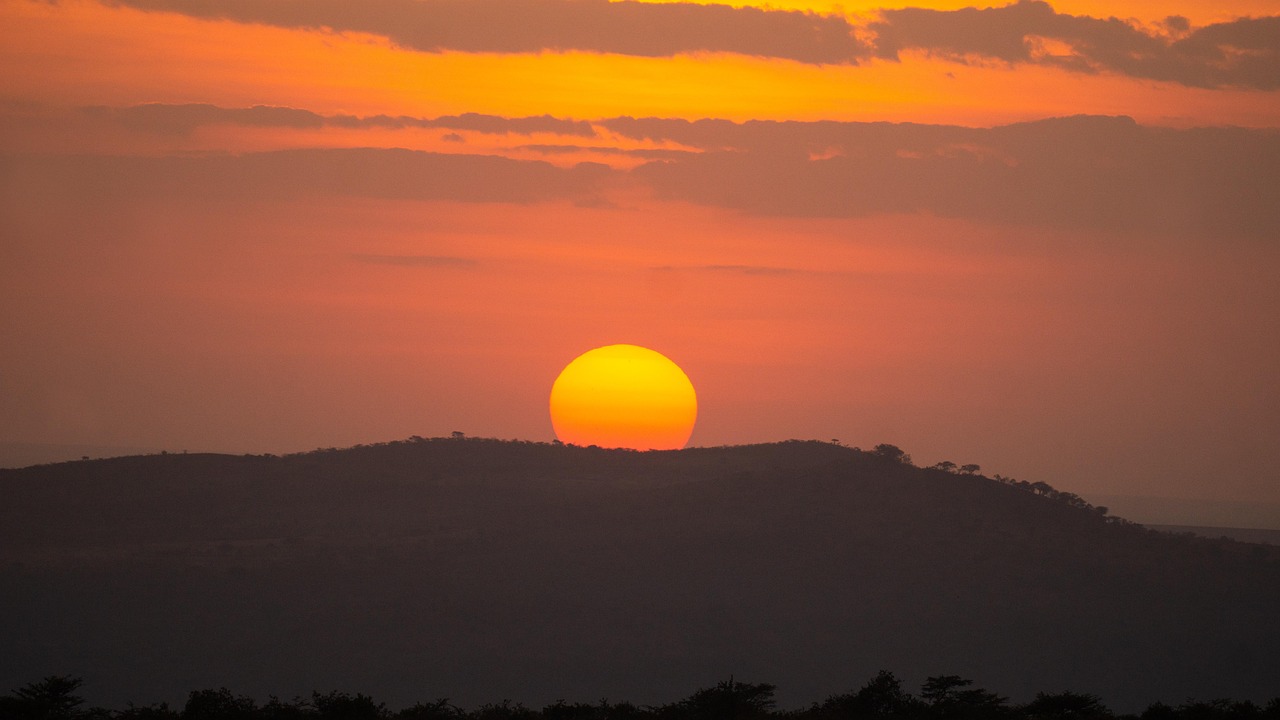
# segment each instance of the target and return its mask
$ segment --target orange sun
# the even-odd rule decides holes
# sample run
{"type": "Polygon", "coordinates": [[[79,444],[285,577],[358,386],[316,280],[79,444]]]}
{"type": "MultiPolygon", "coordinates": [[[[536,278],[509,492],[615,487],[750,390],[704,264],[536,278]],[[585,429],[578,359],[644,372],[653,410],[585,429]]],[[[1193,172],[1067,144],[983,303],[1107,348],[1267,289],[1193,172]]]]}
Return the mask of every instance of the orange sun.
{"type": "Polygon", "coordinates": [[[569,363],[554,382],[550,398],[550,412],[555,434],[564,443],[642,450],[682,448],[688,441],[696,421],[697,403],[694,388],[686,374],[673,362],[658,352],[634,345],[618,344],[590,350],[569,363]]]}

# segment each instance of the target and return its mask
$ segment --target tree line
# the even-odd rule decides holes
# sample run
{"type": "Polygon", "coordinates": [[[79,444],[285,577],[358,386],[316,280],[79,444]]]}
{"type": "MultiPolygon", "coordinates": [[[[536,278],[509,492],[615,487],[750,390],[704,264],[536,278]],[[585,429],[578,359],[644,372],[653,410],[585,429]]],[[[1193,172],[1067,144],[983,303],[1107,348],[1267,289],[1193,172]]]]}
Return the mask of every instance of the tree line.
{"type": "Polygon", "coordinates": [[[55,675],[23,686],[0,698],[0,720],[861,720],[1200,720],[1280,720],[1280,696],[1260,705],[1250,701],[1219,699],[1208,701],[1187,700],[1176,706],[1155,702],[1140,713],[1115,714],[1094,694],[1071,692],[1037,693],[1032,701],[1020,705],[963,677],[952,675],[928,677],[917,695],[906,690],[894,673],[882,671],[856,691],[830,696],[826,700],[798,710],[777,710],[773,684],[740,682],[731,678],[672,703],[656,706],[639,706],[625,702],[569,703],[561,700],[537,710],[506,700],[467,711],[443,699],[394,710],[366,695],[332,692],[285,700],[272,696],[265,704],[222,688],[191,691],[181,710],[164,703],[145,705],[130,704],[122,709],[86,708],[80,693],[82,678],[55,675]]]}
{"type": "MultiPolygon", "coordinates": [[[[1014,488],[1078,509],[1104,516],[1108,523],[1133,524],[1124,519],[1108,515],[1109,508],[1102,506],[1094,506],[1081,497],[1071,492],[1057,490],[1047,483],[1041,481],[1033,482],[1024,481],[994,473],[989,479],[1014,488]]],[[[871,449],[870,454],[885,461],[914,466],[910,455],[896,446],[889,444],[880,444],[871,449]]],[[[960,465],[948,460],[944,460],[924,469],[935,470],[951,474],[980,476],[981,466],[977,464],[968,464],[960,465]]]]}

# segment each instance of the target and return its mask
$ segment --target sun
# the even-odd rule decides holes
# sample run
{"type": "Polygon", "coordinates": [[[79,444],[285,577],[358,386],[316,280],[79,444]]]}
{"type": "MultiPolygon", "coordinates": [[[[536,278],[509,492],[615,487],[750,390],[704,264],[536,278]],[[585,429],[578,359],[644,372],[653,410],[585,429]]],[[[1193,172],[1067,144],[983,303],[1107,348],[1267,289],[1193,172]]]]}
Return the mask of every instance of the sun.
{"type": "Polygon", "coordinates": [[[555,381],[550,394],[550,413],[556,436],[564,443],[642,450],[682,449],[691,435],[697,416],[697,401],[693,385],[682,369],[661,353],[636,345],[618,344],[593,349],[581,355],[568,364],[555,381]]]}

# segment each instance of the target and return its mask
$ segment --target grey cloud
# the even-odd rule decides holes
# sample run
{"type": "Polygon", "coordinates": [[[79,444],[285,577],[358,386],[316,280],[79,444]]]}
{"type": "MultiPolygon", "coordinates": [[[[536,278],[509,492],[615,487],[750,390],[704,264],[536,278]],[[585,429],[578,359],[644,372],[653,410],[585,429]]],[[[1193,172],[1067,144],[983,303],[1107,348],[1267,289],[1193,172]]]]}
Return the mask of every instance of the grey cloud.
{"type": "Polygon", "coordinates": [[[985,129],[900,124],[733,122],[708,126],[683,121],[626,119],[601,123],[629,136],[672,139],[713,149],[679,160],[647,163],[630,174],[664,197],[765,215],[839,217],[919,212],[1008,223],[1055,226],[1097,231],[1214,238],[1231,236],[1273,240],[1280,235],[1280,132],[1226,128],[1183,130],[1143,127],[1126,118],[1075,117],[985,129]],[[838,150],[812,159],[818,151],[838,150]]]}
{"type": "MultiPolygon", "coordinates": [[[[381,149],[296,150],[235,156],[191,157],[0,156],[0,183],[9,201],[39,206],[41,191],[110,203],[140,196],[179,201],[266,200],[316,195],[518,203],[561,201],[604,207],[611,188],[641,189],[658,197],[758,215],[809,217],[857,217],[897,213],[926,213],[944,217],[1087,231],[1082,237],[1200,238],[1209,241],[1247,238],[1270,243],[1280,237],[1280,131],[1233,128],[1180,129],[1143,127],[1124,117],[1073,117],[985,129],[888,123],[698,122],[625,118],[600,122],[627,136],[674,140],[705,150],[652,161],[626,172],[587,162],[565,169],[545,162],[381,149]]],[[[747,272],[747,268],[722,266],[705,272],[747,272]]]]}
{"type": "Polygon", "coordinates": [[[981,9],[971,8],[947,11],[912,8],[882,11],[882,20],[867,26],[875,34],[876,55],[895,60],[903,50],[917,50],[963,63],[970,55],[1013,63],[1049,65],[1082,72],[1106,72],[1208,88],[1234,86],[1270,90],[1280,88],[1280,17],[1246,18],[1192,29],[1184,17],[1170,17],[1163,22],[1170,35],[1154,34],[1115,17],[1103,19],[1058,13],[1043,0],[1023,0],[1007,6],[981,9]],[[1070,56],[1037,52],[1039,38],[1062,42],[1073,48],[1070,56]]]}
{"type": "Polygon", "coordinates": [[[467,130],[490,134],[531,134],[539,132],[586,137],[595,136],[595,131],[589,122],[556,118],[548,115],[531,117],[511,118],[473,113],[465,113],[457,116],[443,116],[433,119],[405,120],[421,127],[440,127],[458,130],[467,130]]]}
{"type": "Polygon", "coordinates": [[[842,17],[799,12],[685,3],[660,4],[587,0],[343,0],[115,0],[119,4],[147,10],[157,10],[281,26],[366,32],[384,36],[403,47],[424,51],[454,50],[472,52],[538,52],[546,50],[579,50],[654,57],[696,52],[724,52],[789,59],[810,63],[855,63],[870,52],[854,35],[854,28],[842,17]]]}
{"type": "Polygon", "coordinates": [[[969,129],[955,126],[887,123],[856,123],[833,121],[748,121],[740,123],[719,119],[686,120],[682,119],[618,117],[596,121],[597,125],[624,137],[642,141],[671,142],[706,151],[747,152],[757,156],[771,155],[802,158],[834,148],[855,148],[857,153],[893,155],[900,151],[930,151],[939,145],[972,136],[969,129]]]}
{"type": "Polygon", "coordinates": [[[684,3],[611,2],[604,0],[292,0],[114,0],[130,7],[297,28],[323,28],[379,34],[407,48],[423,51],[508,52],[579,50],[655,57],[694,52],[726,52],[820,64],[854,64],[867,58],[897,59],[904,50],[918,50],[962,63],[973,56],[1013,63],[1049,65],[1077,72],[1108,72],[1199,87],[1280,88],[1280,16],[1243,19],[1195,28],[1183,17],[1172,16],[1161,22],[1162,31],[1149,31],[1125,20],[1060,14],[1042,0],[1023,0],[1007,6],[944,11],[918,8],[883,10],[879,20],[868,24],[861,35],[875,38],[868,45],[845,17],[800,12],[684,3]],[[1073,49],[1066,56],[1040,51],[1041,39],[1063,42],[1073,49]]]}
{"type": "Polygon", "coordinates": [[[531,203],[550,200],[573,200],[593,196],[617,174],[600,164],[582,163],[567,169],[540,162],[512,160],[493,156],[440,154],[396,149],[359,148],[355,149],[312,149],[201,157],[15,156],[0,158],[0,179],[13,187],[57,188],[59,192],[76,193],[100,203],[142,196],[166,199],[274,199],[316,195],[481,202],[531,203]]]}
{"type": "Polygon", "coordinates": [[[1161,24],[1170,31],[1177,33],[1185,33],[1189,32],[1191,27],[1189,19],[1183,16],[1173,15],[1165,18],[1161,24]]]}
{"type": "Polygon", "coordinates": [[[310,111],[283,107],[256,106],[249,108],[223,108],[208,104],[145,104],[121,108],[96,106],[84,108],[85,114],[95,119],[113,121],[132,130],[153,133],[176,135],[187,135],[199,127],[212,124],[230,124],[265,127],[281,127],[301,129],[321,127],[326,124],[326,118],[310,111]]]}
{"type": "Polygon", "coordinates": [[[547,116],[511,118],[473,113],[433,118],[381,115],[362,117],[347,115],[321,115],[307,110],[284,107],[256,106],[249,108],[225,108],[208,104],[145,104],[120,108],[95,106],[83,109],[92,118],[116,122],[135,131],[177,135],[186,135],[203,126],[217,124],[230,124],[254,127],[312,128],[337,127],[352,129],[370,129],[437,128],[493,134],[531,134],[541,132],[584,137],[594,136],[595,132],[590,123],[547,116]]]}
{"type": "Polygon", "coordinates": [[[667,149],[625,149],[607,146],[530,144],[520,146],[516,149],[532,151],[546,155],[561,155],[586,151],[601,154],[623,156],[654,160],[659,159],[676,159],[690,155],[691,151],[667,149]]]}

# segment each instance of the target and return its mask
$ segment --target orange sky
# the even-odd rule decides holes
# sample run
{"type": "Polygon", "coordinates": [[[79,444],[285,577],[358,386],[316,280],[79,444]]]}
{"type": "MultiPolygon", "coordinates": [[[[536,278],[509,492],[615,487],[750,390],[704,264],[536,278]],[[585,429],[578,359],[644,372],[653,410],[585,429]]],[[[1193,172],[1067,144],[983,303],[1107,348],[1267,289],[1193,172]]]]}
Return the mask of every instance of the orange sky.
{"type": "Polygon", "coordinates": [[[156,10],[166,1],[0,0],[0,336],[0,441],[276,452],[451,432],[550,440],[546,396],[560,367],[592,346],[626,342],[653,347],[680,363],[699,390],[694,445],[815,437],[865,446],[897,442],[924,463],[948,459],[1085,493],[1280,501],[1276,269],[1280,198],[1280,37],[1268,17],[1270,2],[1067,2],[954,13],[971,3],[730,3],[751,12],[677,5],[670,16],[556,0],[530,0],[550,21],[502,25],[480,3],[387,3],[397,13],[438,12],[418,36],[405,23],[356,9],[326,28],[328,0],[300,6],[315,17],[234,18],[269,6],[207,2],[208,17],[156,10]],[[789,35],[824,38],[839,61],[817,61],[789,35]],[[621,33],[636,16],[680,32],[621,33]],[[1170,14],[1190,19],[1182,30],[1159,25],[1170,14]]]}
{"type": "MultiPolygon", "coordinates": [[[[810,65],[789,60],[716,53],[653,58],[581,52],[517,53],[405,52],[381,37],[360,33],[287,29],[104,6],[85,0],[54,4],[9,0],[0,5],[0,67],[4,68],[0,89],[9,101],[63,106],[203,102],[232,107],[266,104],[305,108],[323,113],[436,115],[475,112],[512,116],[548,114],[586,119],[622,115],[699,118],[882,120],[984,125],[1076,113],[1126,114],[1148,123],[1181,125],[1220,124],[1276,126],[1280,115],[1277,92],[1246,89],[1206,89],[1109,74],[1083,74],[1045,67],[1014,66],[978,59],[967,64],[932,59],[917,51],[900,62],[869,60],[857,65],[810,65]]],[[[1259,12],[1258,4],[1243,3],[1234,13],[1217,3],[1212,16],[1177,4],[1171,9],[1208,20],[1259,12]]],[[[1154,1],[1118,14],[1156,20],[1154,1]]],[[[1062,12],[1085,12],[1092,8],[1083,3],[1063,8],[1062,12]]]]}

